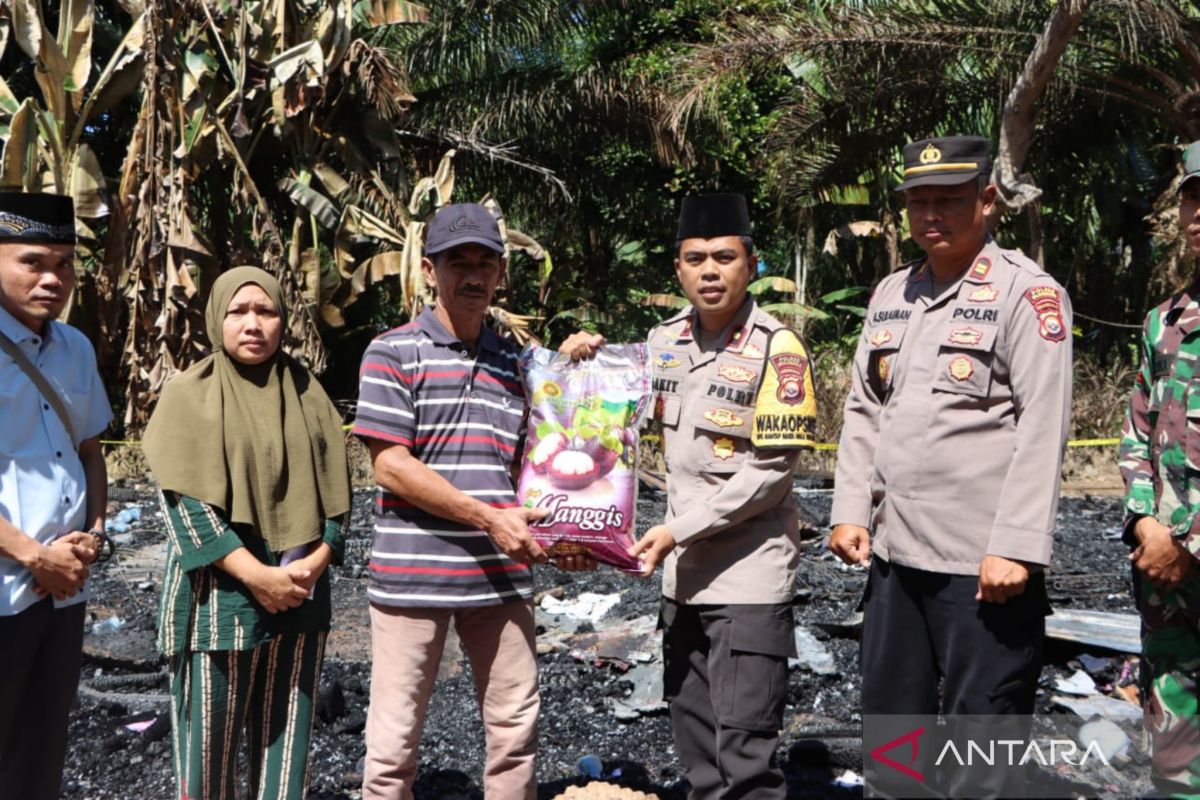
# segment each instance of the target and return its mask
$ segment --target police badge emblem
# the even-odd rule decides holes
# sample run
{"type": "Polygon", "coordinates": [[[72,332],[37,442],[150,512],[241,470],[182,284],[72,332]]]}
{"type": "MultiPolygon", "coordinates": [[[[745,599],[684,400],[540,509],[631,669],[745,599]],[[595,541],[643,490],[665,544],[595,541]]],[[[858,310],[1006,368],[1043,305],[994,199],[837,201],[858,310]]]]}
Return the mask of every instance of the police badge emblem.
{"type": "Polygon", "coordinates": [[[735,445],[732,439],[725,437],[721,437],[714,440],[712,447],[713,454],[717,459],[726,460],[732,458],[735,453],[735,445]]]}
{"type": "Polygon", "coordinates": [[[974,372],[973,362],[967,356],[958,356],[951,361],[949,367],[949,374],[957,381],[965,381],[971,378],[974,372]]]}

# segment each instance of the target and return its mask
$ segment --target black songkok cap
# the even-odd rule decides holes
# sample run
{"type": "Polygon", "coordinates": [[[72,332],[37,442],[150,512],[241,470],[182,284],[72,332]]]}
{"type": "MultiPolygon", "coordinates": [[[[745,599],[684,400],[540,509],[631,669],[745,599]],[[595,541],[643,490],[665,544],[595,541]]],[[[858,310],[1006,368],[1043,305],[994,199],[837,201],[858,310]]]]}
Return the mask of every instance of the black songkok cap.
{"type": "Polygon", "coordinates": [[[12,191],[0,191],[0,242],[23,242],[49,244],[76,244],[73,200],[68,196],[43,193],[27,193],[12,191]]]}
{"type": "Polygon", "coordinates": [[[904,164],[903,181],[897,189],[906,190],[921,185],[952,185],[964,183],[990,171],[990,143],[987,138],[976,136],[950,136],[918,140],[903,147],[904,164]]]}
{"type": "Polygon", "coordinates": [[[682,199],[676,237],[677,241],[692,238],[708,239],[725,236],[752,236],[752,228],[745,199],[741,194],[725,193],[689,196],[682,199]]]}

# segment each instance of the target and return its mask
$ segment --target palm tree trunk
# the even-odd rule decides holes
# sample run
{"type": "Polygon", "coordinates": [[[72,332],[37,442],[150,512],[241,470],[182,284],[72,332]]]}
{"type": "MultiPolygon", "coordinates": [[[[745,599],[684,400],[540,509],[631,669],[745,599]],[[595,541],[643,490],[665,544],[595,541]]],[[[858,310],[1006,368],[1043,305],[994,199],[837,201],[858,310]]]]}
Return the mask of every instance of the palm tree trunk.
{"type": "Polygon", "coordinates": [[[999,139],[999,149],[993,171],[993,181],[999,189],[999,203],[1011,211],[1033,205],[1030,213],[1031,257],[1041,258],[1032,254],[1042,252],[1042,230],[1039,212],[1034,205],[1041,191],[1030,176],[1022,170],[1032,144],[1038,105],[1069,42],[1078,29],[1092,0],[1064,0],[1054,9],[1005,102],[999,139]]]}

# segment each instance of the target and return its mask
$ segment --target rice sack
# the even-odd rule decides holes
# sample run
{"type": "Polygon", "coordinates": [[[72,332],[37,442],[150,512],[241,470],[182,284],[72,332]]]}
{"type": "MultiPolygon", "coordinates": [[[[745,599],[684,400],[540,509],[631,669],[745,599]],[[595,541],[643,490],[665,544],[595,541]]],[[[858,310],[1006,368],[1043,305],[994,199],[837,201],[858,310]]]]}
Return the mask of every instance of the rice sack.
{"type": "Polygon", "coordinates": [[[637,489],[638,431],[646,415],[651,395],[646,345],[641,344],[603,345],[593,359],[574,362],[567,356],[545,348],[529,347],[522,353],[521,364],[531,411],[517,499],[526,507],[550,509],[551,515],[529,526],[532,534],[550,556],[583,554],[631,573],[640,571],[639,561],[625,552],[634,542],[637,489]]]}

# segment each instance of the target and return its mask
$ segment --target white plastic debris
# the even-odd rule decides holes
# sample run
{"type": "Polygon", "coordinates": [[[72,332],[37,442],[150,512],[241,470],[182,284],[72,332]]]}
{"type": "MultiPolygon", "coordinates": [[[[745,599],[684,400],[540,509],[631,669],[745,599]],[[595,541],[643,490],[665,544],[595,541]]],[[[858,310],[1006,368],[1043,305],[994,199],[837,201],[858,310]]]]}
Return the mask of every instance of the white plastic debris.
{"type": "Polygon", "coordinates": [[[1108,719],[1096,718],[1081,726],[1078,733],[1078,741],[1085,748],[1098,747],[1107,762],[1123,763],[1129,759],[1130,755],[1131,740],[1119,725],[1108,719]]]}
{"type": "Polygon", "coordinates": [[[844,773],[832,782],[840,788],[852,788],[864,786],[864,778],[848,768],[844,773]]]}
{"type": "Polygon", "coordinates": [[[541,603],[541,609],[550,614],[559,614],[596,623],[620,602],[620,595],[616,593],[606,595],[595,593],[586,592],[573,599],[558,599],[549,594],[544,597],[541,603]]]}
{"type": "Polygon", "coordinates": [[[1051,697],[1052,703],[1065,707],[1083,719],[1088,720],[1097,716],[1116,722],[1126,722],[1134,724],[1142,724],[1142,710],[1140,706],[1123,700],[1116,699],[1100,694],[1088,697],[1065,697],[1057,694],[1051,697]]]}
{"type": "Polygon", "coordinates": [[[1097,694],[1097,690],[1094,680],[1084,670],[1078,670],[1067,679],[1060,678],[1055,681],[1055,690],[1068,694],[1081,697],[1087,697],[1097,694]]]}
{"type": "Polygon", "coordinates": [[[825,647],[806,627],[796,626],[794,633],[794,637],[797,654],[796,658],[789,658],[789,668],[805,666],[817,674],[827,675],[836,673],[837,669],[832,655],[825,647]]]}

